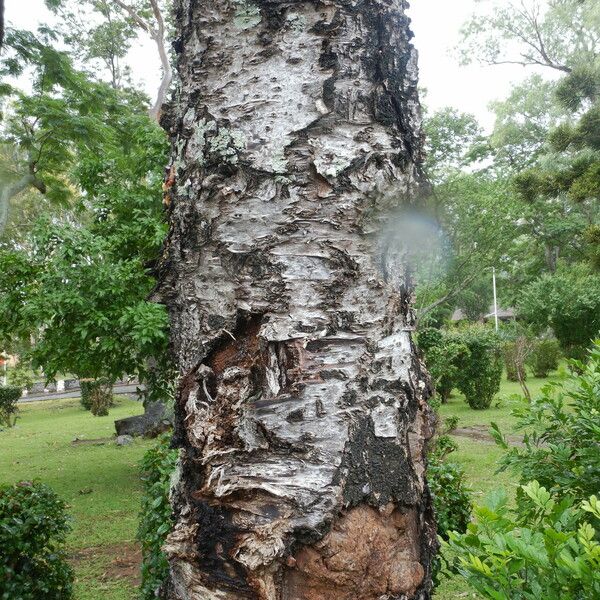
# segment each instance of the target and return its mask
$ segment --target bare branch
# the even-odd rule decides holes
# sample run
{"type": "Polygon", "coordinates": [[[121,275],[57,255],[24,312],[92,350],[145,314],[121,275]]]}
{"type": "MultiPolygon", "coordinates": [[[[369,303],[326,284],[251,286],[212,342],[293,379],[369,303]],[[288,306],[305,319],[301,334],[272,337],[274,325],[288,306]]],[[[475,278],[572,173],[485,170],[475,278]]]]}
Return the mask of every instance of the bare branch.
{"type": "Polygon", "coordinates": [[[163,73],[161,81],[154,104],[149,110],[149,114],[154,120],[158,121],[160,117],[160,112],[173,77],[172,69],[166,47],[165,40],[165,25],[163,16],[157,0],[149,0],[157,25],[156,29],[145,20],[130,6],[121,0],[113,0],[117,5],[127,12],[136,24],[151,37],[157,47],[163,73]]]}
{"type": "Polygon", "coordinates": [[[133,8],[121,0],[113,0],[117,5],[127,12],[137,25],[153,37],[154,31],[150,24],[145,21],[133,8]]]}
{"type": "Polygon", "coordinates": [[[150,111],[150,116],[159,122],[160,117],[160,112],[170,85],[171,84],[173,75],[169,57],[166,50],[165,39],[165,29],[164,20],[159,6],[157,0],[150,0],[155,18],[156,18],[158,28],[154,38],[159,54],[163,71],[163,75],[154,105],[150,111]]]}

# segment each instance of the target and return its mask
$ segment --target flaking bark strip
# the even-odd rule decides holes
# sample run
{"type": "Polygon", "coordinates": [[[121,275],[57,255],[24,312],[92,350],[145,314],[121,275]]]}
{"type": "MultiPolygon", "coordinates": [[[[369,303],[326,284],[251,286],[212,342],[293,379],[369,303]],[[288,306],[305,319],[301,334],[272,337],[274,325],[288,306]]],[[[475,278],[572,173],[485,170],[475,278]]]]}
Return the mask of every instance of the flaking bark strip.
{"type": "Polygon", "coordinates": [[[170,309],[172,348],[182,376],[176,402],[176,444],[182,448],[179,475],[171,494],[177,523],[166,544],[171,570],[162,595],[170,600],[266,600],[425,599],[431,592],[431,558],[436,546],[431,504],[424,477],[424,447],[431,429],[427,400],[431,389],[410,337],[414,322],[411,285],[398,244],[388,244],[379,231],[391,212],[416,201],[422,184],[422,141],[415,55],[403,0],[272,1],[268,0],[175,0],[179,87],[162,120],[172,140],[172,157],[166,189],[170,224],[155,297],[170,309]]]}

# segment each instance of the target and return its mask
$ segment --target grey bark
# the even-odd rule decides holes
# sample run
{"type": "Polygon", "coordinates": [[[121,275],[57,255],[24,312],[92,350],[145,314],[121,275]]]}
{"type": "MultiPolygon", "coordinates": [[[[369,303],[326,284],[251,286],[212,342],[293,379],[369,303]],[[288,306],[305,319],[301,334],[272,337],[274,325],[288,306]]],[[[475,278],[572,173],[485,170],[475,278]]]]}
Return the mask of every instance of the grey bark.
{"type": "Polygon", "coordinates": [[[30,173],[23,176],[18,180],[3,187],[0,191],[0,236],[3,234],[8,222],[10,207],[10,201],[16,196],[30,187],[33,187],[42,193],[46,193],[46,188],[44,182],[38,178],[34,173],[30,173]]]}
{"type": "Polygon", "coordinates": [[[436,549],[435,530],[424,474],[424,445],[432,430],[427,401],[431,388],[413,346],[412,292],[400,241],[379,233],[387,216],[415,199],[420,185],[422,152],[416,59],[403,0],[245,1],[175,1],[179,82],[177,96],[162,118],[173,144],[173,161],[164,187],[170,222],[156,298],[169,307],[173,353],[180,370],[174,443],[181,448],[180,466],[171,497],[177,523],[166,544],[171,569],[162,596],[171,600],[356,600],[430,598],[431,558],[436,549]]]}
{"type": "Polygon", "coordinates": [[[165,404],[159,401],[156,401],[147,403],[143,414],[114,421],[117,436],[125,435],[134,437],[141,436],[153,438],[170,429],[172,424],[165,404]]]}

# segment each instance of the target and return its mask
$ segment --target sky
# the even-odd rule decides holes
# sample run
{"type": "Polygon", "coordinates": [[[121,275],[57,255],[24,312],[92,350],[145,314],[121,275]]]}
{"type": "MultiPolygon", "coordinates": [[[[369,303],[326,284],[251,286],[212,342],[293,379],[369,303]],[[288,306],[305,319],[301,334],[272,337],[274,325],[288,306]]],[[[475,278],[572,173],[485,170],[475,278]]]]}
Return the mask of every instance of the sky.
{"type": "MultiPolygon", "coordinates": [[[[517,65],[489,66],[478,65],[460,66],[455,48],[459,40],[459,31],[462,24],[477,9],[477,0],[412,0],[409,13],[415,35],[414,42],[419,52],[421,86],[427,90],[426,103],[430,109],[435,110],[446,106],[450,106],[475,115],[487,131],[493,126],[493,117],[488,108],[490,102],[507,96],[512,82],[521,81],[531,72],[517,65]]],[[[155,48],[150,40],[141,39],[131,53],[129,59],[137,79],[146,89],[153,98],[159,82],[159,64],[155,48]]],[[[34,28],[38,23],[49,20],[50,15],[45,8],[43,0],[5,0],[7,22],[19,28],[34,28]]]]}

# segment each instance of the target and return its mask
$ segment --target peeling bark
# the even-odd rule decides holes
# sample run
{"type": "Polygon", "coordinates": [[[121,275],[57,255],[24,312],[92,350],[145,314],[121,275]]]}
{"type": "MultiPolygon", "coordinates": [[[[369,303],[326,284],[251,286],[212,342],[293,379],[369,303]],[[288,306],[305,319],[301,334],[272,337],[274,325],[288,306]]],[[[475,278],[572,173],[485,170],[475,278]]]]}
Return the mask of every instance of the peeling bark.
{"type": "Polygon", "coordinates": [[[403,0],[212,0],[175,1],[179,86],[173,104],[165,109],[162,122],[172,139],[173,159],[164,189],[171,222],[156,296],[170,311],[173,350],[181,372],[177,398],[175,443],[182,448],[179,476],[171,494],[177,522],[166,546],[172,570],[162,596],[171,600],[326,600],[430,598],[430,561],[436,548],[435,529],[424,474],[424,445],[432,430],[426,401],[431,389],[410,337],[414,324],[409,276],[403,262],[403,245],[378,234],[385,217],[415,199],[420,185],[422,152],[416,58],[403,0]]]}

